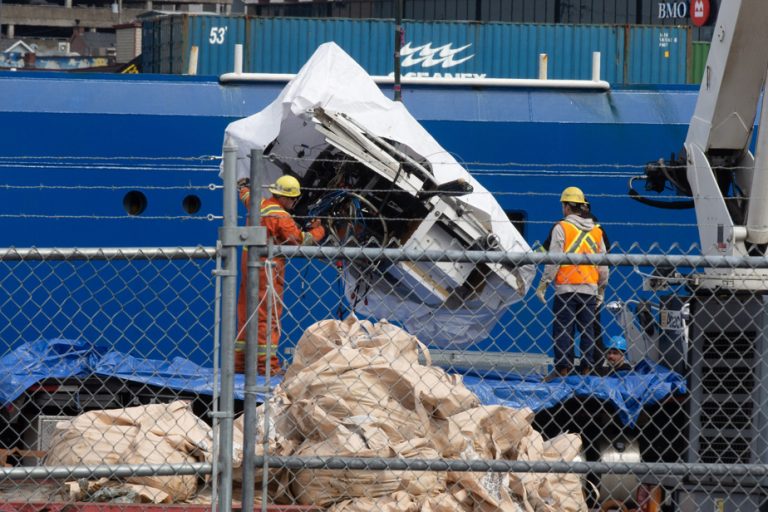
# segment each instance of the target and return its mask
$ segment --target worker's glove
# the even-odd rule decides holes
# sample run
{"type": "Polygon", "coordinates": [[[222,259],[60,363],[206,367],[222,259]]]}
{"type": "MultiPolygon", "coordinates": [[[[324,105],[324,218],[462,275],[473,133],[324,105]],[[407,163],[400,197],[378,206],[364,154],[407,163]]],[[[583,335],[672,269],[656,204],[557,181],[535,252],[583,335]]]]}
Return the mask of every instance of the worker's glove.
{"type": "Polygon", "coordinates": [[[598,293],[596,299],[596,306],[597,308],[601,307],[604,303],[605,297],[605,285],[599,285],[598,288],[598,293]]]}
{"type": "Polygon", "coordinates": [[[546,291],[549,284],[549,280],[545,280],[541,279],[535,293],[542,303],[547,304],[546,297],[546,291]]]}
{"type": "Polygon", "coordinates": [[[310,238],[312,243],[319,244],[325,238],[326,234],[325,229],[319,219],[313,219],[307,223],[305,229],[311,234],[310,238]]]}

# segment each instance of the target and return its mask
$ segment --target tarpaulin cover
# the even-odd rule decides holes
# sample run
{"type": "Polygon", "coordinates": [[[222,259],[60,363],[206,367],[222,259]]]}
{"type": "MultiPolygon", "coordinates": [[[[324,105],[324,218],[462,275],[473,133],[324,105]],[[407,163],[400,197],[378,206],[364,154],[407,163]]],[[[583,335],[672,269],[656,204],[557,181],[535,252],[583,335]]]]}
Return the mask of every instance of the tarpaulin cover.
{"type": "Polygon", "coordinates": [[[481,377],[470,375],[463,376],[466,386],[472,390],[484,405],[502,405],[518,408],[528,407],[535,411],[552,407],[572,397],[593,398],[612,403],[616,408],[619,418],[624,425],[634,426],[644,406],[660,402],[671,395],[680,395],[688,392],[685,380],[680,374],[644,359],[636,365],[632,371],[620,372],[611,376],[584,376],[576,375],[558,379],[544,383],[539,376],[523,377],[505,374],[503,379],[486,374],[481,377]]]}
{"type": "MultiPolygon", "coordinates": [[[[232,143],[237,147],[237,178],[249,177],[251,149],[269,150],[271,155],[290,163],[291,171],[302,178],[328,143],[313,121],[313,109],[321,108],[328,113],[343,113],[365,129],[366,133],[408,147],[414,160],[427,162],[437,184],[443,184],[460,179],[472,185],[473,192],[454,198],[468,212],[474,212],[487,222],[488,234],[498,239],[500,250],[526,253],[531,249],[497,201],[462,165],[431,136],[401,103],[388,99],[369,75],[336,44],[329,42],[319,46],[313,55],[273,102],[259,112],[229,124],[225,133],[225,145],[232,143]]],[[[359,275],[348,272],[344,274],[346,294],[351,303],[356,303],[355,314],[377,319],[382,318],[398,321],[412,334],[437,346],[465,345],[485,339],[509,306],[524,297],[535,275],[535,266],[522,264],[513,270],[519,279],[517,288],[491,273],[473,298],[465,300],[463,304],[447,306],[440,300],[433,301],[413,292],[413,285],[378,278],[365,280],[366,301],[356,302],[359,275]]],[[[265,177],[270,184],[284,172],[276,162],[265,159],[265,177]]],[[[451,249],[456,247],[438,247],[434,237],[427,243],[426,236],[420,248],[451,249]]],[[[458,225],[465,221],[460,217],[455,221],[458,225]]]]}
{"type": "MultiPolygon", "coordinates": [[[[38,340],[21,346],[0,359],[0,368],[6,377],[0,383],[0,404],[5,405],[17,398],[29,387],[47,378],[86,377],[96,375],[149,384],[204,395],[213,395],[213,369],[200,366],[182,358],[165,361],[139,358],[114,351],[108,351],[80,340],[38,340]]],[[[613,403],[623,424],[633,426],[644,406],[658,402],[671,395],[686,393],[684,377],[665,368],[642,360],[633,371],[609,377],[590,377],[574,376],[545,383],[538,378],[526,378],[504,375],[464,376],[465,385],[476,394],[484,405],[503,405],[516,408],[528,407],[535,411],[552,407],[572,397],[591,397],[613,403]]],[[[243,400],[244,376],[235,375],[235,397],[243,400]]],[[[259,376],[258,385],[265,386],[265,377],[259,376]]],[[[269,383],[276,385],[281,379],[274,376],[269,383]]],[[[263,401],[263,395],[258,395],[256,400],[263,401]]]]}
{"type": "MultiPolygon", "coordinates": [[[[111,377],[205,395],[213,395],[214,376],[211,368],[200,366],[188,360],[178,357],[168,361],[139,358],[77,340],[54,339],[37,341],[20,346],[0,360],[0,368],[4,368],[5,379],[0,384],[0,403],[7,404],[22,394],[27,388],[47,378],[88,377],[94,375],[111,377]]],[[[235,398],[244,399],[244,375],[235,375],[235,398]]],[[[257,385],[261,386],[265,384],[264,376],[260,376],[257,385]]],[[[273,378],[270,383],[276,384],[281,379],[273,378]]],[[[258,394],[257,399],[262,400],[264,395],[258,394]]]]}

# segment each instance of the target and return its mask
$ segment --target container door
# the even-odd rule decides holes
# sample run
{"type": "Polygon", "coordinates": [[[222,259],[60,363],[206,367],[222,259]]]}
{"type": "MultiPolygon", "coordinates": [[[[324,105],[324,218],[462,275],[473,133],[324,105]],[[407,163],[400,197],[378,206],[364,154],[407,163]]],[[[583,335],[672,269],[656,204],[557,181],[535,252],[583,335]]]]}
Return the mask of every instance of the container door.
{"type": "Polygon", "coordinates": [[[628,74],[626,84],[685,84],[687,80],[687,49],[689,38],[689,29],[685,27],[641,26],[634,26],[629,29],[627,52],[628,74]]]}

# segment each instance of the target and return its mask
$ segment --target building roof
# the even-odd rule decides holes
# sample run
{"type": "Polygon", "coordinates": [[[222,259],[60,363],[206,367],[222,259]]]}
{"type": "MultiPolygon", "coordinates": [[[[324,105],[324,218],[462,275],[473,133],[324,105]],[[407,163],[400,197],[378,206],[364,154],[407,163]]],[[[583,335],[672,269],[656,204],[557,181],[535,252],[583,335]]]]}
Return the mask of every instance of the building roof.
{"type": "Polygon", "coordinates": [[[0,50],[4,53],[35,53],[36,49],[31,46],[27,44],[22,40],[18,40],[14,41],[10,40],[6,40],[4,41],[0,40],[0,50]]]}
{"type": "Polygon", "coordinates": [[[71,51],[86,56],[102,55],[105,49],[113,49],[116,45],[116,34],[112,33],[86,32],[81,30],[74,33],[70,40],[70,47],[71,51]]]}
{"type": "Polygon", "coordinates": [[[91,48],[99,48],[114,47],[116,43],[116,35],[113,33],[89,32],[85,32],[82,36],[87,46],[91,48]]]}
{"type": "Polygon", "coordinates": [[[191,13],[179,11],[173,11],[159,10],[153,9],[140,14],[135,18],[139,21],[146,19],[149,19],[157,17],[177,15],[187,15],[191,13]]]}
{"type": "Polygon", "coordinates": [[[123,29],[130,29],[141,28],[141,23],[138,21],[133,21],[131,22],[114,25],[114,29],[118,30],[123,29]]]}

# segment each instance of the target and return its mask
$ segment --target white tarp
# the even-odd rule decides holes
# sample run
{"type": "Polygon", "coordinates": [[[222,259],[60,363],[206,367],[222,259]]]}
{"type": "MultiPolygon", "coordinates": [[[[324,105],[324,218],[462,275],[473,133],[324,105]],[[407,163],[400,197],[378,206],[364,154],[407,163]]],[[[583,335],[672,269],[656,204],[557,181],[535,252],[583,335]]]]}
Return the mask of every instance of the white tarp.
{"type": "MultiPolygon", "coordinates": [[[[250,163],[249,156],[252,149],[263,149],[272,144],[270,152],[289,164],[293,171],[302,176],[321,150],[327,146],[324,137],[314,128],[311,110],[321,106],[325,111],[343,113],[354,119],[371,134],[403,144],[430,163],[436,182],[440,184],[463,178],[473,186],[474,192],[456,199],[487,214],[491,220],[491,229],[503,249],[516,252],[530,252],[530,247],[509,220],[493,196],[478,182],[444,149],[432,137],[407,110],[403,104],[388,99],[365,71],[335,43],[325,43],[319,47],[310,59],[270,105],[260,112],[230,124],[225,131],[225,142],[234,143],[238,149],[237,179],[249,176],[250,163]]],[[[532,265],[515,269],[518,284],[514,288],[495,276],[490,277],[483,291],[473,301],[457,304],[440,303],[430,304],[414,299],[413,295],[382,279],[371,280],[365,285],[368,301],[357,301],[355,311],[360,314],[397,321],[417,337],[442,346],[474,342],[485,338],[508,306],[525,295],[536,272],[532,265]]],[[[358,276],[348,272],[346,286],[348,299],[355,288],[359,291],[358,276]]],[[[283,173],[274,163],[267,162],[267,183],[272,182],[283,173]]]]}

